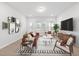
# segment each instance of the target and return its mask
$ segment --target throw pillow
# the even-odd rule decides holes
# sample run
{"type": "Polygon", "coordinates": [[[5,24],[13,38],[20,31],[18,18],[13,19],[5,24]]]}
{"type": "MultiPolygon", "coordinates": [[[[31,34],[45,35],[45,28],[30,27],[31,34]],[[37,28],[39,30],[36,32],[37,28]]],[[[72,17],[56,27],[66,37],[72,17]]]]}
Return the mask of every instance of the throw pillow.
{"type": "Polygon", "coordinates": [[[71,37],[70,37],[67,42],[67,45],[69,45],[73,42],[73,38],[71,37]]]}

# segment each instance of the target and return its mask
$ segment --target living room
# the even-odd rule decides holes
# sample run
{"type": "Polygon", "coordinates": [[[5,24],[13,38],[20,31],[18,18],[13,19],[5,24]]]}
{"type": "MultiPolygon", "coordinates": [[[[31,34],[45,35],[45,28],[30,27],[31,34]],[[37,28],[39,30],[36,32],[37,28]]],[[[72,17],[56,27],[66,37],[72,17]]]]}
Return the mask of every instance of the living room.
{"type": "Polygon", "coordinates": [[[79,20],[78,12],[79,8],[79,2],[0,2],[0,16],[1,14],[0,20],[1,18],[0,25],[0,31],[1,35],[0,40],[0,55],[5,56],[3,55],[10,56],[39,56],[43,55],[44,56],[79,56],[79,52],[78,54],[79,48],[79,27],[78,29],[79,23],[78,24],[79,20]],[[60,47],[58,44],[57,46],[57,43],[60,43],[60,47]],[[67,50],[66,45],[67,43],[68,48],[67,50]],[[30,42],[28,39],[29,36],[30,42]],[[65,43],[61,43],[62,42],[64,41],[65,43]],[[8,49],[9,51],[9,52],[7,51],[8,49]],[[26,42],[25,40],[26,38],[26,42]],[[73,39],[73,43],[72,41],[73,39]],[[68,21],[65,21],[66,20],[68,21]],[[65,38],[65,41],[64,40],[65,38]],[[23,52],[24,51],[26,52],[23,52]]]}

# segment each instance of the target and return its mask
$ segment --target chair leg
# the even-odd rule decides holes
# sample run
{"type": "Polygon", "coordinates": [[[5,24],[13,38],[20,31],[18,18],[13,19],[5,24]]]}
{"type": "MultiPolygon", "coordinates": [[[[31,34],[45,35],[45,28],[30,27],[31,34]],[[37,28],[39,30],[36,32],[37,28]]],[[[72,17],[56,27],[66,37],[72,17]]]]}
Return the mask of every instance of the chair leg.
{"type": "Polygon", "coordinates": [[[71,57],[73,53],[73,46],[69,46],[70,54],[71,57]]]}
{"type": "Polygon", "coordinates": [[[73,56],[73,52],[72,53],[71,51],[70,56],[73,56]]]}
{"type": "Polygon", "coordinates": [[[72,53],[70,53],[70,56],[72,56],[72,53]]]}
{"type": "Polygon", "coordinates": [[[54,52],[56,45],[56,44],[55,45],[53,49],[54,52]]]}
{"type": "Polygon", "coordinates": [[[54,51],[56,46],[57,40],[54,46],[53,51],[54,51]]]}

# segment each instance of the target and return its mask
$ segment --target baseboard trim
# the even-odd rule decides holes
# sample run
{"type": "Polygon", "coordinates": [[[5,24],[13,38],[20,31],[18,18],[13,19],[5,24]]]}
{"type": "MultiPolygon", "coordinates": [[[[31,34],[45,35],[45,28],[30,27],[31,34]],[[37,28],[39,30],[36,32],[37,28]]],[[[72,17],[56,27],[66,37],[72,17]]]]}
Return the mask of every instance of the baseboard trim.
{"type": "Polygon", "coordinates": [[[12,41],[7,44],[4,45],[0,47],[0,49],[4,48],[9,45],[21,39],[23,37],[21,36],[15,40],[12,41]]]}

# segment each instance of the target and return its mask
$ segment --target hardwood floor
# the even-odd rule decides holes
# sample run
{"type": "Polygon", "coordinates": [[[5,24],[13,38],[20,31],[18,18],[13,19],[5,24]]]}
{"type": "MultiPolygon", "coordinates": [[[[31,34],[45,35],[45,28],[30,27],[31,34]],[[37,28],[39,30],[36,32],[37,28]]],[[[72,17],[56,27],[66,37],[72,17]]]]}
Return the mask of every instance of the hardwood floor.
{"type": "MultiPolygon", "coordinates": [[[[21,40],[16,41],[18,42],[13,43],[10,45],[0,50],[0,56],[17,56],[16,52],[17,54],[17,50],[20,46],[21,40]]],[[[73,56],[79,56],[79,47],[74,46],[74,52],[73,56]]]]}
{"type": "Polygon", "coordinates": [[[74,56],[79,56],[79,47],[74,46],[73,48],[74,52],[74,56]]]}
{"type": "Polygon", "coordinates": [[[13,43],[10,45],[0,50],[0,56],[16,56],[17,48],[21,47],[20,46],[21,40],[16,41],[18,42],[13,43]]]}

